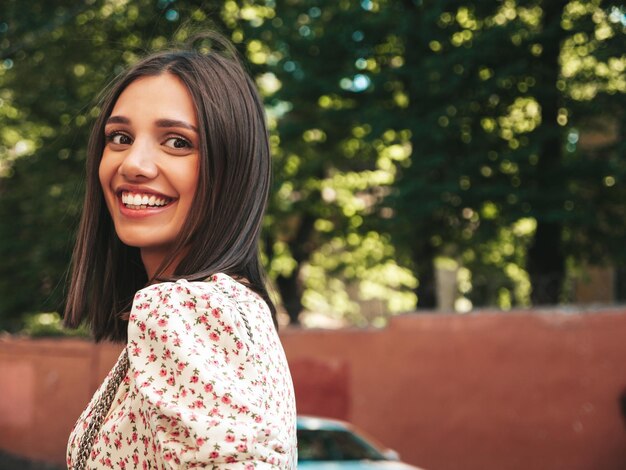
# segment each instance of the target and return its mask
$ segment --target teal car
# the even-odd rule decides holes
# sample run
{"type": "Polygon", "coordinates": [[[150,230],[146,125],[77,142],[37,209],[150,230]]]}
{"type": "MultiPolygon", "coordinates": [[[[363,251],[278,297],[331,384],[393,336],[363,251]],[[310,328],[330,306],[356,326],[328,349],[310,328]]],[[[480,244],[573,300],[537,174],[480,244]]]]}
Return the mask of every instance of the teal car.
{"type": "Polygon", "coordinates": [[[299,416],[297,423],[298,447],[298,467],[315,470],[375,469],[402,470],[423,470],[416,467],[400,462],[398,454],[392,450],[383,448],[370,438],[366,438],[364,434],[348,423],[338,420],[308,416],[299,416]]]}

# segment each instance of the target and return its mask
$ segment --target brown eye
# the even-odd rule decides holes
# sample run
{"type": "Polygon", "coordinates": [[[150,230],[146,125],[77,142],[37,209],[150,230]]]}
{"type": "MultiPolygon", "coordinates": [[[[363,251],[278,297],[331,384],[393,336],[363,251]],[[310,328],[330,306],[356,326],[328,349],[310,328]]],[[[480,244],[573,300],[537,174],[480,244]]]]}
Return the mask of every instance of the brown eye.
{"type": "Polygon", "coordinates": [[[106,135],[106,142],[111,143],[115,145],[128,145],[132,144],[132,140],[130,136],[120,132],[113,132],[106,135]]]}
{"type": "Polygon", "coordinates": [[[179,150],[184,149],[191,149],[192,145],[189,141],[181,137],[172,137],[167,139],[164,143],[164,145],[173,149],[179,150]]]}

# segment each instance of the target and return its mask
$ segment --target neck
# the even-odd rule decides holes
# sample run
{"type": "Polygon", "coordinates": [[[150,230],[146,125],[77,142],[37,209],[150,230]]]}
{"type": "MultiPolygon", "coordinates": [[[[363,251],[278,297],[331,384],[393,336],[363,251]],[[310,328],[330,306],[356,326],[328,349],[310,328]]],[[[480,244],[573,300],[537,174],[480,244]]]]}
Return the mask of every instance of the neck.
{"type": "Polygon", "coordinates": [[[167,267],[159,273],[158,270],[167,257],[168,253],[164,253],[159,250],[152,250],[143,248],[145,249],[141,249],[141,258],[149,280],[152,280],[157,273],[161,276],[166,277],[172,276],[183,255],[184,254],[177,255],[167,267]]]}

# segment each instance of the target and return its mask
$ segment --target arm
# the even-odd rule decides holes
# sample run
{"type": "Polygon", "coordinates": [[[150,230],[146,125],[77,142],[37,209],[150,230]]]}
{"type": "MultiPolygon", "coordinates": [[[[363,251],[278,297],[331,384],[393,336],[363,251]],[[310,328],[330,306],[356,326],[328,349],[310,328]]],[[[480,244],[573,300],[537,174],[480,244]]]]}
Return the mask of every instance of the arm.
{"type": "Polygon", "coordinates": [[[142,405],[142,412],[153,436],[160,465],[169,468],[191,467],[231,469],[240,468],[280,468],[282,448],[277,427],[267,420],[266,404],[260,386],[265,379],[246,329],[233,301],[209,283],[193,283],[180,281],[151,286],[137,293],[130,318],[128,350],[131,370],[142,405]]]}

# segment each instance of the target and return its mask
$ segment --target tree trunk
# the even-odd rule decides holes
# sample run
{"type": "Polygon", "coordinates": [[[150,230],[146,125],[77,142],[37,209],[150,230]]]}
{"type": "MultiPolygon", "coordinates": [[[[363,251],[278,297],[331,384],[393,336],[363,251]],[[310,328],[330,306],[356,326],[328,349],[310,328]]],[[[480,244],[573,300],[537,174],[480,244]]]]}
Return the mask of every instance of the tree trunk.
{"type": "Polygon", "coordinates": [[[544,223],[538,223],[533,245],[528,252],[528,270],[532,285],[531,302],[535,305],[555,304],[559,302],[565,273],[564,258],[560,250],[561,236],[562,227],[560,223],[544,223]]]}
{"type": "Polygon", "coordinates": [[[300,278],[300,274],[302,263],[308,260],[313,250],[313,248],[309,240],[314,228],[315,218],[308,214],[304,214],[301,220],[295,235],[289,243],[289,247],[292,255],[297,265],[288,276],[279,275],[276,282],[278,290],[290,320],[290,325],[300,325],[299,316],[303,309],[301,300],[303,292],[303,287],[300,278]]]}
{"type": "Polygon", "coordinates": [[[527,254],[527,265],[532,287],[531,300],[534,305],[559,303],[565,272],[565,261],[561,246],[561,237],[563,224],[557,215],[563,212],[563,205],[567,189],[561,170],[562,160],[562,131],[557,121],[560,104],[560,93],[556,87],[560,71],[559,58],[561,45],[566,33],[560,26],[563,8],[567,2],[563,0],[544,2],[544,22],[540,42],[543,52],[533,63],[537,83],[535,96],[541,106],[542,114],[542,122],[536,135],[541,141],[539,159],[536,169],[535,177],[532,182],[534,194],[533,202],[537,223],[537,227],[533,243],[527,254]]]}
{"type": "Polygon", "coordinates": [[[436,286],[434,264],[435,251],[428,241],[424,241],[414,248],[413,255],[414,271],[418,279],[418,285],[415,291],[418,299],[417,306],[417,310],[433,310],[437,308],[436,286]]]}
{"type": "Polygon", "coordinates": [[[303,306],[301,302],[302,288],[299,281],[300,265],[296,267],[289,276],[278,276],[276,281],[277,287],[281,296],[283,305],[289,317],[290,325],[295,326],[300,324],[299,316],[303,309],[303,306]]]}

